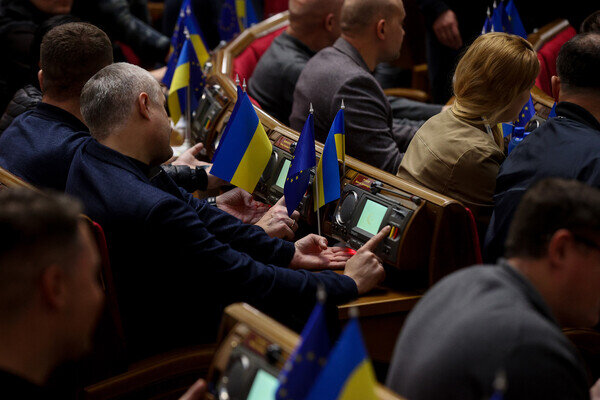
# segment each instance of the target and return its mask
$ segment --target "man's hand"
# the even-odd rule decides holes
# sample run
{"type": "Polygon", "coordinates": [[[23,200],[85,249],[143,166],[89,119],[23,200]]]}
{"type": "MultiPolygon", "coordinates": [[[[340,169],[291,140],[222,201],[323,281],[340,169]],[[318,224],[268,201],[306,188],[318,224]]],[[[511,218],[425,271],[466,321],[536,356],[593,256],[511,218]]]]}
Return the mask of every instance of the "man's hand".
{"type": "Polygon", "coordinates": [[[353,257],[349,259],[344,270],[344,274],[354,280],[357,286],[359,295],[366,293],[372,289],[385,278],[385,272],[381,260],[373,253],[379,244],[385,237],[389,235],[391,228],[386,225],[378,234],[373,237],[359,249],[353,257]]]}
{"type": "Polygon", "coordinates": [[[202,150],[204,146],[202,143],[198,143],[187,150],[178,157],[172,164],[175,165],[185,165],[191,168],[208,166],[207,172],[207,176],[208,180],[207,189],[215,189],[228,183],[220,178],[214,176],[209,173],[210,168],[212,168],[212,164],[198,160],[196,157],[202,150]]]}
{"type": "Polygon", "coordinates": [[[262,218],[269,209],[269,206],[263,203],[254,200],[251,194],[240,188],[235,188],[216,197],[217,207],[222,210],[241,220],[243,223],[254,224],[262,218]]]}
{"type": "Polygon", "coordinates": [[[295,242],[295,246],[296,250],[293,258],[290,264],[290,268],[295,269],[301,268],[310,270],[319,269],[342,269],[350,258],[351,254],[347,249],[338,247],[328,247],[326,238],[313,234],[311,234],[295,242]]]}
{"type": "Polygon", "coordinates": [[[458,27],[458,22],[455,13],[451,10],[447,10],[438,16],[434,22],[432,27],[434,32],[440,43],[457,51],[463,44],[461,36],[458,27]]]}
{"type": "Polygon", "coordinates": [[[271,237],[292,240],[294,237],[294,233],[298,227],[297,221],[300,215],[298,211],[294,211],[290,217],[288,215],[284,197],[282,197],[276,204],[267,211],[264,215],[255,225],[260,226],[271,237]]]}
{"type": "Polygon", "coordinates": [[[179,400],[200,400],[204,399],[206,391],[206,382],[202,379],[197,380],[179,400]]]}

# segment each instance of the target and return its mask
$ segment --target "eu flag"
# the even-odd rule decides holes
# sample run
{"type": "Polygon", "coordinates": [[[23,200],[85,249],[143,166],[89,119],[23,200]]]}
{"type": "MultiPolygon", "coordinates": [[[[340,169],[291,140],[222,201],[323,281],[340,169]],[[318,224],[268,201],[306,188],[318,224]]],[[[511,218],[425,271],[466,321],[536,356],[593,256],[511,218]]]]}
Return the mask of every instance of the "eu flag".
{"type": "Polygon", "coordinates": [[[535,110],[533,102],[531,95],[530,94],[530,98],[528,102],[523,108],[520,112],[517,120],[514,125],[517,127],[525,127],[526,125],[531,119],[535,114],[535,110]]]}
{"type": "Polygon", "coordinates": [[[294,152],[294,156],[287,174],[284,189],[285,200],[288,213],[291,216],[300,203],[308,187],[310,178],[310,169],[316,165],[314,130],[314,122],[313,115],[311,112],[306,121],[294,152]]]}
{"type": "Polygon", "coordinates": [[[242,29],[240,26],[237,15],[235,0],[224,0],[222,4],[220,13],[218,26],[219,34],[221,39],[228,42],[239,33],[240,33],[242,29]]]}
{"type": "Polygon", "coordinates": [[[292,399],[295,400],[301,400],[305,399],[313,383],[326,364],[327,357],[330,351],[330,345],[323,305],[319,302],[314,309],[300,336],[300,342],[289,358],[286,362],[279,376],[280,385],[276,392],[276,400],[282,400],[292,399]]]}
{"type": "Polygon", "coordinates": [[[251,193],[253,192],[259,179],[268,163],[272,153],[272,145],[246,93],[238,90],[238,99],[212,161],[211,174],[229,182],[251,193]]]}
{"type": "Polygon", "coordinates": [[[493,32],[505,32],[505,29],[503,25],[503,21],[504,7],[503,2],[500,2],[500,5],[496,6],[496,2],[494,2],[493,12],[492,15],[491,19],[493,30],[493,32]]]}
{"type": "Polygon", "coordinates": [[[185,33],[186,28],[193,47],[196,57],[202,67],[210,57],[199,25],[194,15],[191,5],[191,0],[184,0],[180,12],[171,40],[171,50],[167,65],[167,70],[162,80],[166,87],[170,87],[178,62],[183,45],[187,38],[185,33]]]}
{"type": "Polygon", "coordinates": [[[316,181],[315,210],[316,210],[325,204],[340,198],[340,181],[338,159],[344,159],[344,142],[345,138],[344,115],[344,110],[340,109],[337,114],[331,127],[325,143],[322,155],[317,167],[316,176],[316,181]]]}
{"type": "Polygon", "coordinates": [[[517,35],[527,39],[527,34],[525,29],[522,23],[519,15],[513,0],[509,0],[504,10],[503,17],[503,24],[505,28],[505,32],[517,35]]]}
{"type": "Polygon", "coordinates": [[[481,34],[485,34],[491,32],[492,32],[492,21],[490,11],[488,7],[487,14],[488,14],[484,23],[481,34]]]}
{"type": "Polygon", "coordinates": [[[184,42],[173,76],[168,97],[168,106],[172,121],[176,124],[186,109],[188,95],[187,90],[189,90],[190,110],[192,111],[196,109],[198,105],[198,99],[200,98],[204,84],[204,78],[201,66],[196,56],[191,39],[189,39],[184,42]]]}
{"type": "Polygon", "coordinates": [[[353,318],[348,322],[337,343],[331,352],[327,364],[310,390],[307,400],[317,400],[322,399],[335,400],[376,400],[375,391],[376,381],[372,365],[368,357],[362,338],[357,318],[353,318]]]}

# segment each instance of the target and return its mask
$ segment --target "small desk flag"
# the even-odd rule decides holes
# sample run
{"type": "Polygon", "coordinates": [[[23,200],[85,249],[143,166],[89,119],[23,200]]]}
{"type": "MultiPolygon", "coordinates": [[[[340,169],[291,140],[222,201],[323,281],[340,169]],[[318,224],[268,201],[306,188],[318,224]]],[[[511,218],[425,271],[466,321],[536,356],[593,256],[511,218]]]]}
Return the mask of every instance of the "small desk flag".
{"type": "Polygon", "coordinates": [[[503,14],[503,24],[505,28],[505,32],[517,35],[527,39],[527,33],[523,25],[513,0],[509,0],[505,7],[503,14]]]}
{"type": "Polygon", "coordinates": [[[556,105],[557,105],[556,101],[555,101],[549,113],[548,118],[553,118],[557,116],[556,111],[556,105]]]}
{"type": "Polygon", "coordinates": [[[517,127],[525,127],[526,125],[531,119],[535,114],[535,110],[533,102],[531,95],[530,94],[530,98],[528,102],[523,108],[519,114],[519,116],[517,120],[514,125],[517,127]]]}
{"type": "Polygon", "coordinates": [[[287,174],[284,189],[285,200],[288,213],[291,216],[300,203],[308,187],[310,178],[310,169],[316,165],[314,130],[314,122],[313,115],[311,112],[306,121],[296,147],[290,167],[287,174]]]}
{"type": "Polygon", "coordinates": [[[168,100],[168,106],[171,117],[175,125],[179,120],[181,115],[185,113],[188,97],[187,90],[189,90],[190,110],[193,111],[198,107],[198,99],[200,98],[204,84],[204,77],[201,66],[196,56],[191,39],[189,39],[184,42],[171,83],[169,90],[168,100]]]}
{"type": "Polygon", "coordinates": [[[285,364],[279,376],[280,385],[276,392],[276,400],[301,400],[305,399],[312,385],[325,365],[330,351],[330,345],[325,314],[322,303],[318,302],[311,315],[300,336],[300,342],[285,364]]]}
{"type": "Polygon", "coordinates": [[[505,32],[505,27],[503,26],[503,22],[504,6],[502,0],[498,6],[496,6],[496,2],[494,0],[494,3],[492,15],[491,19],[493,30],[493,32],[505,32]]]}
{"type": "Polygon", "coordinates": [[[229,182],[251,193],[253,192],[259,179],[268,163],[272,153],[272,145],[246,93],[238,89],[238,98],[235,106],[212,161],[213,163],[211,174],[229,182]]]}
{"type": "Polygon", "coordinates": [[[375,391],[376,381],[372,365],[365,348],[357,318],[352,318],[347,324],[337,343],[331,352],[327,364],[310,390],[307,400],[318,400],[322,399],[335,400],[376,400],[375,391]]]}
{"type": "Polygon", "coordinates": [[[340,180],[338,159],[344,160],[344,137],[345,133],[344,118],[344,110],[340,109],[337,114],[331,127],[324,146],[322,155],[317,167],[315,184],[317,193],[314,197],[314,209],[316,210],[327,203],[335,200],[340,197],[340,180]]]}

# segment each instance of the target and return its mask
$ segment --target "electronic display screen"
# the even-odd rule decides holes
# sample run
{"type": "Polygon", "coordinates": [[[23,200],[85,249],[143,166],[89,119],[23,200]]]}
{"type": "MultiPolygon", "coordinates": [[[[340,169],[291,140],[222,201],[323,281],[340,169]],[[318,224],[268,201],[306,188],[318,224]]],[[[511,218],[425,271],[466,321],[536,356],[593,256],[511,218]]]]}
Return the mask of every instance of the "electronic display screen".
{"type": "Polygon", "coordinates": [[[291,160],[285,159],[279,175],[276,181],[275,186],[283,190],[287,176],[291,164],[291,160]]]}
{"type": "Polygon", "coordinates": [[[261,369],[258,369],[249,393],[246,400],[275,400],[276,391],[279,385],[277,378],[272,375],[261,369]]]}
{"type": "Polygon", "coordinates": [[[371,200],[367,199],[357,224],[357,228],[359,228],[373,235],[377,234],[382,221],[388,209],[389,208],[371,200]]]}

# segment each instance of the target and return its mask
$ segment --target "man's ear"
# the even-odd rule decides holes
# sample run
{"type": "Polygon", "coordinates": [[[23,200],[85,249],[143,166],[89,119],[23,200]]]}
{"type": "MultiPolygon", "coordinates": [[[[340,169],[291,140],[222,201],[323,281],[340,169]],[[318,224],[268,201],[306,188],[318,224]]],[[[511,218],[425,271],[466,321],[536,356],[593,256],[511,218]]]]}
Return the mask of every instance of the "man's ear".
{"type": "Polygon", "coordinates": [[[138,97],[138,110],[143,119],[150,119],[150,100],[148,94],[144,92],[142,92],[138,97]]]}
{"type": "Polygon", "coordinates": [[[65,273],[63,269],[57,265],[53,264],[43,270],[39,283],[40,287],[40,292],[43,303],[52,310],[61,309],[66,303],[66,288],[65,273]]]}
{"type": "Polygon", "coordinates": [[[554,97],[555,101],[559,101],[560,90],[561,82],[559,77],[557,76],[552,76],[551,79],[551,84],[552,96],[554,97]]]}
{"type": "Polygon", "coordinates": [[[324,27],[326,31],[331,32],[333,31],[334,27],[334,23],[335,15],[332,13],[328,13],[324,20],[324,27]]]}
{"type": "Polygon", "coordinates": [[[43,92],[44,91],[43,78],[43,70],[40,69],[38,72],[37,76],[41,91],[43,92]]]}
{"type": "Polygon", "coordinates": [[[386,21],[385,19],[381,19],[377,22],[376,29],[376,33],[377,37],[381,40],[385,40],[386,36],[386,21]]]}
{"type": "Polygon", "coordinates": [[[560,267],[568,257],[568,252],[571,247],[573,242],[572,235],[568,230],[564,229],[559,229],[553,234],[548,243],[548,257],[551,262],[551,265],[560,267]]]}

